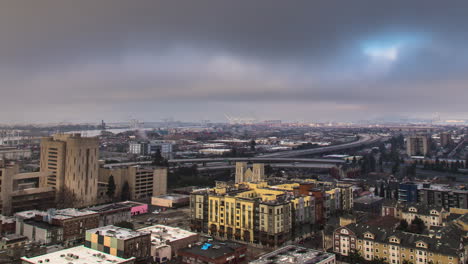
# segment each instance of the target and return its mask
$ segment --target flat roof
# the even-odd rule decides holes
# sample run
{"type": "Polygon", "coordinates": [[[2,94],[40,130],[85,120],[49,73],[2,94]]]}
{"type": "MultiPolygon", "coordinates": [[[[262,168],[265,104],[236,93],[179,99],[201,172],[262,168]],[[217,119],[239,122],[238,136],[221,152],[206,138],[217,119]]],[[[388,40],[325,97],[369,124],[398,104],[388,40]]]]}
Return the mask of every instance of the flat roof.
{"type": "Polygon", "coordinates": [[[98,234],[104,236],[110,237],[114,237],[120,240],[125,240],[137,237],[148,234],[148,232],[133,231],[133,230],[125,228],[118,227],[111,225],[106,226],[93,229],[92,229],[85,231],[88,233],[98,234]]]}
{"type": "Polygon", "coordinates": [[[136,231],[151,232],[151,240],[152,244],[156,246],[161,245],[166,245],[166,241],[171,242],[193,236],[197,236],[199,234],[192,232],[180,228],[161,225],[155,225],[139,229],[136,231]]]}
{"type": "Polygon", "coordinates": [[[24,257],[20,259],[28,263],[37,264],[45,264],[43,263],[52,264],[60,264],[67,263],[80,264],[103,263],[111,263],[113,264],[126,263],[131,260],[133,260],[136,258],[125,259],[95,250],[82,246],[77,246],[79,247],[74,247],[35,257],[30,258],[24,257]]]}
{"type": "Polygon", "coordinates": [[[174,194],[170,193],[172,194],[167,194],[158,196],[154,196],[152,197],[158,198],[172,200],[174,200],[182,198],[190,198],[190,196],[189,195],[179,194],[174,194]]]}
{"type": "Polygon", "coordinates": [[[287,263],[308,264],[316,264],[336,258],[334,254],[316,250],[306,248],[293,245],[290,245],[266,254],[260,257],[259,259],[249,262],[249,264],[272,264],[276,263],[281,264],[287,263]]]}
{"type": "Polygon", "coordinates": [[[178,252],[185,252],[193,254],[199,256],[203,256],[212,259],[217,259],[229,254],[229,255],[234,253],[236,249],[245,246],[241,244],[229,241],[222,241],[224,242],[216,241],[204,243],[198,243],[187,248],[182,249],[178,252]]]}

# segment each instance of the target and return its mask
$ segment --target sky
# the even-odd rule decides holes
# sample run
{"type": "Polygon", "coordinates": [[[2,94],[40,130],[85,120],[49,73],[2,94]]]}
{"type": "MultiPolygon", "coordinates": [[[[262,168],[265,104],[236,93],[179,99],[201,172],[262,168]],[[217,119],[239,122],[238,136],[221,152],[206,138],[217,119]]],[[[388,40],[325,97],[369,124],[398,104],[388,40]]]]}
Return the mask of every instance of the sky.
{"type": "Polygon", "coordinates": [[[349,1],[335,0],[237,0],[233,1],[205,0],[80,0],[0,1],[0,123],[85,122],[142,120],[157,121],[166,118],[189,121],[209,120],[226,121],[224,115],[252,117],[262,120],[276,119],[314,122],[367,120],[400,117],[429,118],[437,114],[446,119],[468,119],[468,0],[394,0],[390,1],[358,0],[349,1]]]}

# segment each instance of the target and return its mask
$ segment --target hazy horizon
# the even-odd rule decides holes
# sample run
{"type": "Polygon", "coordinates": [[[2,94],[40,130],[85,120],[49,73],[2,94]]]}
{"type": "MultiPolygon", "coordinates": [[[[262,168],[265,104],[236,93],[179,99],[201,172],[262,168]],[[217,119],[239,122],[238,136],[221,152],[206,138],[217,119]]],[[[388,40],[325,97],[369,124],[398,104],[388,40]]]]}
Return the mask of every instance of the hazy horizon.
{"type": "Polygon", "coordinates": [[[171,117],[177,120],[208,120],[225,122],[224,113],[235,116],[252,116],[261,120],[276,119],[313,122],[372,120],[378,118],[419,118],[430,119],[437,113],[443,119],[468,119],[466,100],[468,96],[468,31],[467,1],[442,1],[428,0],[406,1],[380,1],[364,0],[348,1],[328,0],[288,2],[279,0],[241,1],[122,0],[38,1],[16,0],[0,2],[0,55],[2,59],[0,63],[0,123],[97,122],[102,119],[112,122],[134,119],[149,121],[171,117]]]}

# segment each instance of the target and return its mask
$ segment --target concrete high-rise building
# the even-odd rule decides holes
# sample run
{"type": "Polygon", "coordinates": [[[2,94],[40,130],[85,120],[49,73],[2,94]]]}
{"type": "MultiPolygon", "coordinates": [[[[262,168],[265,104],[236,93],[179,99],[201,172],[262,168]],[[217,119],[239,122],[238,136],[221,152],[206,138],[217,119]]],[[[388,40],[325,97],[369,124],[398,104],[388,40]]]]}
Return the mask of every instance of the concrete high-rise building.
{"type": "Polygon", "coordinates": [[[237,162],[236,165],[235,183],[250,182],[258,182],[263,181],[265,177],[264,172],[264,164],[259,163],[253,164],[253,168],[248,168],[248,164],[245,162],[237,162]]]}
{"type": "Polygon", "coordinates": [[[451,144],[452,142],[452,136],[451,134],[447,132],[444,132],[440,134],[440,143],[442,147],[445,147],[451,144]]]}
{"type": "Polygon", "coordinates": [[[429,152],[430,148],[429,143],[429,138],[426,136],[419,135],[415,136],[410,136],[406,138],[407,151],[407,155],[412,156],[426,156],[429,152]]]}
{"type": "Polygon", "coordinates": [[[98,177],[99,139],[96,137],[89,138],[85,137],[81,137],[81,134],[57,134],[52,137],[46,137],[41,140],[41,172],[47,172],[47,177],[46,186],[55,188],[57,192],[57,199],[71,199],[72,206],[77,207],[82,207],[94,205],[97,199],[98,183],[98,177]]]}

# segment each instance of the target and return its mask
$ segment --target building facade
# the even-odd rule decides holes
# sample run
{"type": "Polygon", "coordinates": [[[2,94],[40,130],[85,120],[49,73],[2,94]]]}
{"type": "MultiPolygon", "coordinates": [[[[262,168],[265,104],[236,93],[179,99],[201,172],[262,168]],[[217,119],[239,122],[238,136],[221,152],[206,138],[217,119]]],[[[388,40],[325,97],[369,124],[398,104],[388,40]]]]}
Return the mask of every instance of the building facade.
{"type": "Polygon", "coordinates": [[[429,142],[429,138],[426,136],[421,135],[417,135],[415,136],[410,136],[406,138],[406,147],[407,155],[412,156],[425,156],[429,154],[430,149],[429,142]]]}
{"type": "Polygon", "coordinates": [[[86,233],[85,247],[100,251],[108,254],[122,258],[128,258],[135,257],[137,261],[145,261],[150,257],[151,243],[151,237],[149,232],[140,232],[110,225],[103,227],[87,230],[86,233]]]}
{"type": "Polygon", "coordinates": [[[377,259],[381,259],[392,264],[402,263],[405,261],[416,264],[424,264],[430,261],[435,264],[446,264],[465,263],[466,259],[466,253],[463,244],[460,242],[461,234],[455,232],[441,230],[438,234],[432,237],[422,235],[403,232],[396,230],[388,230],[382,227],[357,224],[351,224],[344,227],[340,227],[334,231],[333,238],[334,243],[333,250],[335,253],[344,256],[349,256],[353,253],[359,253],[365,260],[370,261],[377,259]]]}
{"type": "Polygon", "coordinates": [[[41,172],[47,173],[47,180],[45,186],[54,188],[57,193],[57,199],[60,200],[66,199],[71,201],[71,207],[83,207],[95,205],[97,199],[98,187],[98,171],[99,149],[99,140],[97,137],[89,138],[83,137],[79,134],[57,134],[52,137],[43,138],[41,141],[41,153],[40,166],[41,172]]]}

